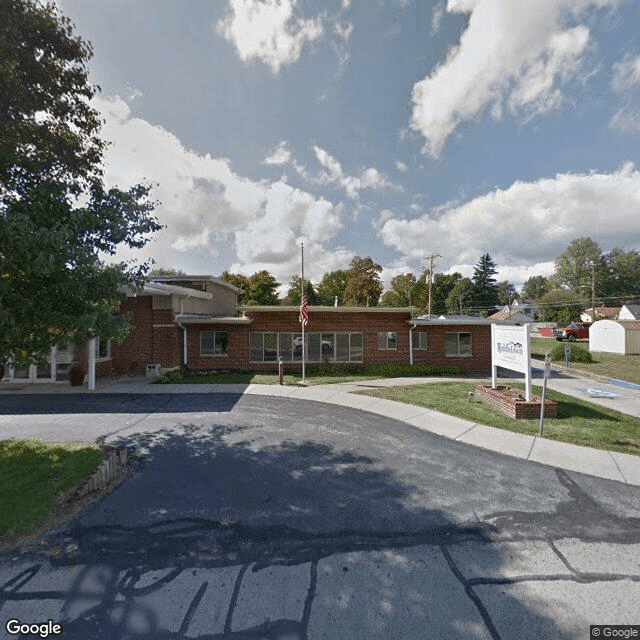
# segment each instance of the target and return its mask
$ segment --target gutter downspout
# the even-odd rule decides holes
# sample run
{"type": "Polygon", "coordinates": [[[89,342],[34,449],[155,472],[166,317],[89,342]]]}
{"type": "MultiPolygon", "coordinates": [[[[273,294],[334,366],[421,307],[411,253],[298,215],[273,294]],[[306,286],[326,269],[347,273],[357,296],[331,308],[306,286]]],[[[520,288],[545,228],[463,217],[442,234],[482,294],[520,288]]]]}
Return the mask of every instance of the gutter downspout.
{"type": "Polygon", "coordinates": [[[409,364],[412,365],[414,364],[413,359],[414,361],[413,354],[413,342],[412,337],[415,326],[410,324],[409,335],[409,364]]]}

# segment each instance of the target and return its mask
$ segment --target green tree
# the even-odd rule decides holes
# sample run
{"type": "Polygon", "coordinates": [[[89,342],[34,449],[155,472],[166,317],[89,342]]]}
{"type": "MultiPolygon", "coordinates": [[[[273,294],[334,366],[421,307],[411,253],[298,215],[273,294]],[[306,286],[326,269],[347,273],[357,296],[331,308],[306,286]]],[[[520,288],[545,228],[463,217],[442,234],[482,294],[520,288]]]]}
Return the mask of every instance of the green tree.
{"type": "Polygon", "coordinates": [[[484,309],[486,309],[499,304],[498,289],[496,281],[493,276],[497,273],[496,264],[488,253],[480,257],[474,269],[474,273],[472,279],[472,305],[484,309]]]}
{"type": "MultiPolygon", "coordinates": [[[[447,312],[447,298],[458,282],[462,280],[462,274],[455,272],[452,274],[434,274],[434,280],[432,285],[431,302],[431,310],[432,314],[440,315],[447,312]]],[[[421,279],[424,283],[424,294],[421,289],[419,298],[420,302],[420,311],[425,314],[428,310],[428,270],[425,270],[421,279]]]]}
{"type": "Polygon", "coordinates": [[[565,325],[571,322],[580,321],[581,310],[587,306],[587,298],[580,294],[566,289],[557,288],[548,292],[541,297],[538,303],[543,322],[555,322],[561,325],[565,325]]]}
{"type": "Polygon", "coordinates": [[[451,290],[446,299],[446,311],[451,314],[469,314],[474,303],[473,292],[473,284],[471,279],[465,277],[459,280],[451,290]]]}
{"type": "MultiPolygon", "coordinates": [[[[301,276],[294,276],[291,280],[286,296],[282,299],[281,304],[291,306],[298,306],[301,301],[301,276]]],[[[304,292],[309,305],[313,305],[317,304],[316,292],[311,281],[305,278],[304,285],[304,292]]]]}
{"type": "Polygon", "coordinates": [[[498,300],[501,305],[508,305],[512,304],[514,300],[518,300],[520,296],[519,296],[517,291],[515,287],[511,282],[507,281],[503,281],[496,284],[498,300]]]}
{"type": "Polygon", "coordinates": [[[148,273],[149,276],[182,276],[186,275],[184,271],[174,268],[157,267],[150,270],[148,273]]]}
{"type": "Polygon", "coordinates": [[[625,250],[616,246],[611,252],[604,257],[605,267],[600,292],[606,297],[610,298],[612,302],[619,302],[618,298],[631,297],[640,295],[640,251],[634,250],[625,250]]]}
{"type": "Polygon", "coordinates": [[[328,306],[333,306],[337,297],[338,305],[344,305],[344,294],[346,283],[346,271],[342,270],[337,270],[324,274],[316,289],[318,304],[328,306]]]}
{"type": "Polygon", "coordinates": [[[383,290],[383,287],[379,275],[383,268],[369,257],[363,258],[359,257],[355,257],[352,261],[349,268],[346,272],[346,281],[344,295],[345,304],[351,306],[377,306],[379,300],[383,290]]]}
{"type": "Polygon", "coordinates": [[[231,273],[225,270],[221,275],[220,279],[231,284],[241,290],[242,292],[238,297],[238,304],[242,305],[246,304],[245,300],[247,289],[248,291],[247,277],[242,274],[231,273]]]}
{"type": "Polygon", "coordinates": [[[122,247],[138,249],[144,246],[152,233],[161,228],[154,216],[149,186],[139,185],[127,190],[104,188],[101,167],[106,143],[99,138],[101,118],[89,102],[98,89],[89,84],[87,65],[92,53],[90,45],[74,34],[71,24],[52,4],[44,6],[34,0],[1,0],[0,13],[0,362],[10,357],[18,366],[32,360],[58,342],[83,341],[94,335],[123,339],[128,329],[128,319],[113,313],[125,296],[123,289],[141,287],[149,265],[132,263],[106,264],[102,261],[122,247]]]}
{"type": "Polygon", "coordinates": [[[537,302],[540,298],[542,296],[550,290],[550,283],[548,279],[540,274],[536,276],[532,276],[525,281],[522,291],[522,299],[529,302],[537,302]]]}
{"type": "Polygon", "coordinates": [[[243,304],[252,305],[278,305],[280,302],[277,291],[279,284],[273,276],[266,270],[261,270],[253,274],[247,278],[243,304]]]}
{"type": "Polygon", "coordinates": [[[595,278],[599,277],[603,269],[603,261],[600,247],[597,242],[588,237],[582,237],[572,241],[567,248],[555,261],[555,270],[553,278],[557,285],[575,292],[584,292],[591,288],[595,278]]]}
{"type": "Polygon", "coordinates": [[[407,307],[415,304],[414,294],[417,283],[416,276],[412,273],[396,275],[391,281],[391,289],[383,293],[380,302],[381,306],[394,307],[407,307]]]}

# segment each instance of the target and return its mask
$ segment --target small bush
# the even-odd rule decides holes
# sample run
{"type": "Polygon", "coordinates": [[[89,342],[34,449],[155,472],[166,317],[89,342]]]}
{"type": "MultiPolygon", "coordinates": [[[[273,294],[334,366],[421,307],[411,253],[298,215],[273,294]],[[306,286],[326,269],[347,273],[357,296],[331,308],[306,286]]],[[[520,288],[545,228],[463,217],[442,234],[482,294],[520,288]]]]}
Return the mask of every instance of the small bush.
{"type": "Polygon", "coordinates": [[[180,383],[184,382],[184,372],[180,369],[174,369],[174,370],[167,372],[160,376],[156,382],[158,384],[165,384],[180,383]]]}
{"type": "MultiPolygon", "coordinates": [[[[586,363],[593,363],[594,361],[591,353],[583,347],[575,344],[571,344],[571,351],[569,357],[569,362],[586,363]]],[[[564,362],[564,350],[565,346],[564,343],[557,343],[552,349],[549,354],[550,358],[554,361],[564,362]]]]}

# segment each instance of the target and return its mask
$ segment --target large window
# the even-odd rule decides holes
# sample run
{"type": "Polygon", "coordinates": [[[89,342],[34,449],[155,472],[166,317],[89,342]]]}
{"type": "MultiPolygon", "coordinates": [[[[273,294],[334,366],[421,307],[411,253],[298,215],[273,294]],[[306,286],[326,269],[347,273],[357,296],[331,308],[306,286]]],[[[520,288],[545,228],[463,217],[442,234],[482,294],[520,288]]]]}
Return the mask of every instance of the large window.
{"type": "Polygon", "coordinates": [[[389,332],[378,332],[378,350],[397,350],[397,332],[387,331],[389,332]]]}
{"type": "MultiPolygon", "coordinates": [[[[363,342],[362,333],[306,333],[304,337],[306,344],[306,362],[313,362],[331,361],[336,362],[362,362],[363,354],[363,342]]],[[[301,362],[303,355],[303,338],[301,333],[279,332],[281,333],[250,332],[250,358],[252,362],[276,362],[280,357],[287,362],[301,362]]]]}
{"type": "Polygon", "coordinates": [[[427,331],[412,331],[412,346],[414,350],[427,350],[427,331]]]}
{"type": "Polygon", "coordinates": [[[228,353],[228,333],[225,331],[204,331],[200,333],[200,354],[203,356],[226,356],[228,353]]]}
{"type": "Polygon", "coordinates": [[[95,337],[95,356],[96,360],[107,359],[111,357],[111,340],[109,339],[95,337]]]}
{"type": "Polygon", "coordinates": [[[445,335],[445,355],[452,357],[468,357],[472,355],[471,344],[471,333],[467,332],[447,332],[445,335]]]}

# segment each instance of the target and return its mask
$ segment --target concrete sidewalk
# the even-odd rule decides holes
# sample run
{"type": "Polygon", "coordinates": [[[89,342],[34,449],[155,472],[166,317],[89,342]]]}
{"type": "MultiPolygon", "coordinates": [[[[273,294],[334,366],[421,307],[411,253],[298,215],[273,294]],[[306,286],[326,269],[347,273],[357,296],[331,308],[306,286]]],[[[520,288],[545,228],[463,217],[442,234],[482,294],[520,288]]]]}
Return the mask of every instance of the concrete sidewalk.
{"type": "MultiPolygon", "coordinates": [[[[152,379],[143,378],[112,380],[101,380],[96,391],[92,392],[85,387],[78,388],[63,384],[52,385],[26,384],[1,384],[0,389],[4,392],[27,395],[42,393],[69,394],[142,394],[221,393],[275,396],[320,402],[355,408],[405,422],[415,427],[455,440],[511,456],[640,487],[640,457],[616,452],[600,450],[497,429],[413,405],[362,395],[356,392],[374,388],[448,381],[452,378],[429,377],[425,378],[396,378],[347,383],[307,386],[290,386],[247,384],[177,384],[155,385],[152,379]]],[[[548,382],[551,389],[612,409],[640,417],[640,391],[611,386],[605,383],[592,384],[590,380],[561,377],[548,382]],[[610,397],[597,397],[601,395],[616,394],[610,397]]],[[[486,378],[474,380],[464,377],[465,381],[487,382],[486,378]]]]}

